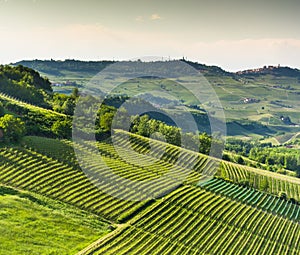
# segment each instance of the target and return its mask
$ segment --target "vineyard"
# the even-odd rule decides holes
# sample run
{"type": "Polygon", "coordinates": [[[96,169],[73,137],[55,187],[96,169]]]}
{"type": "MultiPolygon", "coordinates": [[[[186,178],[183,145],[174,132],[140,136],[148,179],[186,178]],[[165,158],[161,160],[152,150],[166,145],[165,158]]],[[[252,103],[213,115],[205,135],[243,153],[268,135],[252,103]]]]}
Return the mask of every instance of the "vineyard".
{"type": "Polygon", "coordinates": [[[221,179],[213,179],[203,184],[202,183],[201,187],[209,191],[247,204],[257,208],[271,213],[276,214],[294,221],[300,221],[300,206],[295,203],[264,192],[259,191],[251,188],[247,188],[230,183],[226,182],[221,179]]]}
{"type": "MultiPolygon", "coordinates": [[[[1,183],[23,189],[32,191],[77,206],[81,208],[103,216],[109,219],[116,220],[129,210],[137,209],[144,205],[142,203],[136,202],[121,201],[100,191],[95,185],[93,185],[83,172],[60,162],[33,151],[27,149],[13,148],[4,148],[0,150],[0,156],[2,164],[0,168],[0,179],[1,183]]],[[[108,185],[107,189],[114,189],[108,185]]]]}
{"type": "Polygon", "coordinates": [[[27,109],[32,112],[34,112],[43,115],[52,115],[50,116],[55,117],[59,116],[62,117],[66,117],[66,115],[53,111],[49,109],[45,109],[41,107],[25,102],[22,101],[16,98],[10,96],[3,93],[0,93],[0,101],[5,103],[8,102],[12,105],[14,105],[20,108],[27,109]]]}
{"type": "Polygon", "coordinates": [[[300,254],[299,240],[300,228],[298,223],[232,200],[195,187],[188,187],[184,186],[170,194],[162,200],[158,201],[137,217],[130,221],[128,225],[109,238],[105,238],[99,243],[93,247],[85,254],[208,254],[249,254],[249,250],[253,254],[300,254]]]}
{"type": "Polygon", "coordinates": [[[39,194],[77,207],[100,216],[115,223],[120,223],[114,231],[87,247],[80,254],[250,254],[289,254],[300,254],[300,208],[299,204],[300,182],[294,178],[214,159],[204,155],[161,142],[116,130],[112,139],[100,142],[87,141],[77,142],[36,137],[25,137],[20,146],[0,147],[0,183],[39,194]],[[147,192],[151,195],[150,199],[138,200],[147,192]],[[203,179],[203,176],[213,174],[218,178],[203,179]],[[283,191],[288,197],[284,199],[278,196],[283,191]],[[247,180],[248,185],[241,185],[241,181],[247,180]],[[150,181],[154,181],[150,188],[146,185],[150,181]],[[126,184],[126,180],[130,180],[131,185],[126,184]]]}

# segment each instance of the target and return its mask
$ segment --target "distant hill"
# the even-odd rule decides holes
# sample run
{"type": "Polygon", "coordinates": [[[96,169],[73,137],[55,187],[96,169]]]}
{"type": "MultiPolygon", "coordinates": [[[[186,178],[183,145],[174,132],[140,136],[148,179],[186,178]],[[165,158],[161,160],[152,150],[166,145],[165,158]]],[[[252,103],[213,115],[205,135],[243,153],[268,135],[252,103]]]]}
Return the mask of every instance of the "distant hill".
{"type": "Polygon", "coordinates": [[[14,63],[11,65],[22,65],[36,70],[43,73],[50,75],[61,76],[65,75],[63,71],[74,72],[81,72],[94,75],[96,74],[110,64],[114,63],[114,61],[84,61],[68,59],[63,61],[47,60],[25,60],[14,63]]]}
{"type": "MultiPolygon", "coordinates": [[[[66,76],[66,72],[86,73],[84,75],[95,75],[106,67],[111,64],[116,63],[116,61],[84,61],[69,59],[63,61],[57,60],[59,61],[53,60],[24,60],[11,64],[15,66],[18,65],[22,65],[36,70],[47,75],[54,76],[62,76],[60,77],[66,76]]],[[[190,65],[205,75],[220,75],[231,76],[236,74],[225,71],[221,67],[214,66],[210,66],[203,64],[182,59],[180,60],[190,65]]]]}
{"type": "Polygon", "coordinates": [[[217,66],[210,66],[203,64],[202,64],[195,62],[190,61],[183,59],[182,60],[182,61],[190,65],[195,68],[195,69],[200,71],[203,75],[216,75],[233,76],[236,74],[229,72],[228,72],[217,66]]]}
{"type": "MultiPolygon", "coordinates": [[[[107,60],[95,61],[85,61],[70,59],[62,60],[39,60],[23,60],[12,64],[13,66],[22,65],[36,70],[42,73],[52,76],[65,76],[67,72],[86,73],[85,74],[95,75],[109,65],[118,62],[116,61],[107,60]]],[[[279,76],[296,77],[300,77],[300,70],[294,68],[286,67],[288,66],[283,67],[279,65],[277,66],[266,66],[259,68],[249,69],[236,72],[230,72],[226,71],[220,67],[216,66],[211,66],[191,61],[184,59],[180,60],[190,65],[205,75],[223,76],[242,77],[246,75],[250,76],[269,75],[279,76]]]]}
{"type": "Polygon", "coordinates": [[[237,72],[236,74],[242,76],[249,75],[251,76],[267,75],[281,76],[292,77],[299,77],[300,79],[300,70],[291,68],[289,67],[282,67],[279,65],[277,66],[265,66],[261,68],[251,69],[246,70],[237,72]]]}

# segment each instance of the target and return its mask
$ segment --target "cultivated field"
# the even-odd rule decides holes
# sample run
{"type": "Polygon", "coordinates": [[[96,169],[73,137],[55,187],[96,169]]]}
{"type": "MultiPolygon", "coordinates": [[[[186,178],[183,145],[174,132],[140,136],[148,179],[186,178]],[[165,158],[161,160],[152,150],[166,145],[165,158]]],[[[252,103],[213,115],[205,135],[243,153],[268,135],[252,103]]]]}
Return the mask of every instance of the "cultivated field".
{"type": "MultiPolygon", "coordinates": [[[[72,237],[63,242],[74,248],[69,254],[83,248],[81,254],[231,254],[261,254],[300,254],[299,240],[300,236],[300,209],[299,205],[300,183],[299,179],[214,159],[207,156],[157,141],[130,134],[116,129],[114,136],[114,144],[109,140],[97,143],[91,142],[74,143],[70,141],[36,137],[25,137],[21,146],[0,147],[0,183],[31,192],[38,197],[44,196],[85,211],[87,215],[93,214],[110,221],[116,228],[113,232],[101,237],[108,229],[107,224],[92,216],[92,222],[99,221],[99,225],[91,224],[87,219],[87,226],[76,227],[79,218],[68,214],[71,222],[67,229],[76,229],[72,237]],[[119,186],[114,186],[109,183],[101,183],[101,190],[96,186],[97,182],[91,182],[80,168],[74,152],[73,147],[84,156],[79,162],[96,175],[116,181],[119,186]],[[140,197],[147,188],[143,183],[150,180],[158,180],[152,188],[153,198],[143,201],[134,201],[134,197],[140,197]],[[128,201],[114,197],[114,192],[121,192],[132,201],[128,201]],[[127,189],[123,179],[136,181],[136,185],[127,189]],[[73,245],[83,228],[87,228],[77,246],[73,245]],[[203,181],[204,174],[214,173],[219,178],[213,178],[203,181]],[[129,152],[129,147],[141,156],[137,158],[129,152]],[[169,172],[172,169],[172,178],[160,178],[169,172]],[[103,167],[103,162],[110,167],[110,172],[103,167]],[[286,198],[279,197],[284,191],[286,198]],[[179,185],[175,180],[182,180],[179,185]],[[125,153],[127,158],[121,157],[125,153]]],[[[34,202],[14,195],[2,196],[2,203],[11,203],[18,208],[20,198],[23,203],[23,210],[30,210],[26,205],[34,202]]],[[[47,213],[48,206],[42,205],[37,212],[36,218],[43,220],[43,212],[46,221],[54,221],[47,213]]],[[[60,242],[52,243],[51,238],[43,243],[58,248],[60,242]]],[[[39,249],[39,245],[33,244],[32,250],[39,249]]],[[[12,229],[16,226],[12,217],[12,229]]],[[[9,246],[8,237],[4,238],[9,246]]]]}

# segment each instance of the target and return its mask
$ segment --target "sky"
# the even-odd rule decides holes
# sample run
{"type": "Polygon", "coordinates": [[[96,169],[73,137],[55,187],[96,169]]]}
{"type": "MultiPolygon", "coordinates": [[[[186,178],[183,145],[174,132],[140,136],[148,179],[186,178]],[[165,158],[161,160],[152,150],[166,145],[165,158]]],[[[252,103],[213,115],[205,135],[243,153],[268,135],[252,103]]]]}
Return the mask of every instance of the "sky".
{"type": "Polygon", "coordinates": [[[40,59],[121,60],[125,60],[150,56],[158,56],[167,59],[178,59],[184,57],[190,60],[209,65],[217,65],[228,71],[235,71],[259,67],[266,65],[275,65],[290,66],[300,69],[300,1],[296,0],[246,0],[171,0],[68,0],[0,0],[0,64],[7,64],[22,60],[40,59]]]}

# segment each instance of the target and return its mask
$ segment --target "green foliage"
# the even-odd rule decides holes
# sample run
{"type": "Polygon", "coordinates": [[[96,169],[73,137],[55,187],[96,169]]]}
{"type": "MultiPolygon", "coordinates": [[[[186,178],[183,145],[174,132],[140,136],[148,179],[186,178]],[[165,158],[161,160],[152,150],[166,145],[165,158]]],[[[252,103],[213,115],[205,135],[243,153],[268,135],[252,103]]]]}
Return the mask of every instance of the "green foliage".
{"type": "Polygon", "coordinates": [[[25,123],[27,132],[26,133],[30,135],[39,135],[51,137],[56,137],[52,130],[53,123],[57,121],[67,121],[71,123],[71,118],[65,115],[46,109],[22,102],[18,100],[9,97],[2,94],[0,94],[0,102],[2,102],[6,110],[10,111],[16,115],[19,115],[23,122],[25,123]]]}
{"type": "Polygon", "coordinates": [[[245,161],[244,160],[241,156],[237,156],[236,162],[241,165],[244,165],[245,161]]]}
{"type": "MultiPolygon", "coordinates": [[[[156,141],[150,141],[143,137],[132,135],[129,144],[120,139],[125,153],[129,145],[142,154],[149,162],[158,161],[149,166],[138,167],[141,162],[137,159],[130,164],[120,159],[111,145],[104,143],[97,144],[99,151],[91,143],[81,144],[71,144],[78,149],[89,153],[86,159],[88,167],[106,176],[111,176],[111,172],[105,172],[97,160],[99,152],[116,175],[135,180],[156,179],[173,169],[179,172],[191,168],[191,174],[180,188],[176,187],[175,192],[158,200],[141,202],[121,201],[101,192],[90,183],[69,157],[75,157],[69,146],[64,146],[60,142],[49,139],[25,140],[26,148],[4,148],[0,150],[1,168],[0,180],[16,186],[37,191],[46,195],[75,205],[121,223],[130,222],[121,230],[102,242],[96,253],[104,252],[126,254],[130,251],[137,251],[151,254],[155,251],[160,254],[160,248],[167,247],[169,253],[186,254],[197,251],[214,253],[218,252],[225,253],[229,250],[233,253],[245,253],[246,248],[254,247],[256,251],[266,251],[271,254],[283,252],[290,253],[300,250],[291,241],[286,245],[290,232],[299,237],[300,232],[295,223],[289,220],[299,220],[299,208],[295,205],[299,199],[299,184],[296,179],[291,179],[270,173],[266,173],[222,161],[219,173],[227,182],[221,181],[210,187],[212,192],[207,192],[198,187],[194,187],[204,167],[214,170],[211,158],[170,145],[180,145],[183,137],[187,142],[186,149],[193,148],[193,144],[200,142],[199,152],[209,155],[211,145],[219,143],[206,133],[198,134],[184,133],[176,126],[169,125],[149,114],[141,116],[130,115],[125,109],[119,107],[116,119],[117,105],[123,100],[119,98],[116,102],[110,98],[112,105],[104,104],[98,112],[96,123],[96,132],[100,136],[111,131],[113,120],[116,128],[123,128],[123,123],[130,118],[132,122],[131,131],[145,137],[153,137],[166,141],[171,144],[166,144],[156,141]],[[246,241],[241,246],[234,244],[235,238],[227,242],[230,235],[246,241]],[[134,238],[141,238],[143,242],[136,241],[133,247],[126,247],[134,238]],[[257,207],[267,212],[268,214],[246,205],[240,207],[240,202],[257,207]],[[272,192],[285,201],[278,202],[279,198],[259,191],[272,192]],[[182,161],[177,163],[179,151],[183,153],[182,161]],[[259,228],[265,231],[264,235],[256,236],[259,228]],[[219,233],[216,239],[207,233],[219,233]],[[289,226],[286,231],[279,227],[285,225],[289,226]],[[269,212],[287,218],[276,217],[269,212]],[[123,235],[123,229],[131,230],[123,235]],[[263,250],[255,244],[263,244],[263,250]],[[215,197],[213,192],[222,194],[215,197]],[[160,240],[159,245],[155,245],[156,240],[160,240]],[[293,205],[287,202],[289,197],[293,205]],[[216,248],[210,249],[214,243],[216,248]],[[194,167],[193,161],[198,162],[194,167]],[[52,148],[46,152],[48,146],[52,148]],[[164,147],[164,153],[160,153],[164,147]]],[[[8,99],[3,106],[21,116],[31,134],[40,134],[64,138],[71,138],[71,117],[58,114],[8,99]]],[[[250,156],[260,164],[267,164],[268,170],[280,172],[285,167],[298,171],[299,161],[295,152],[291,154],[253,143],[235,141],[229,144],[228,150],[239,154],[231,157],[226,154],[228,159],[234,158],[238,164],[249,164],[243,156],[250,156]]],[[[20,77],[16,75],[6,80],[15,89],[20,87],[19,97],[25,99],[27,95],[36,96],[37,101],[32,103],[43,104],[47,97],[45,88],[34,81],[34,75],[23,75],[19,66],[20,77]],[[32,84],[34,88],[24,89],[32,84]]],[[[51,103],[55,111],[72,116],[78,95],[77,89],[69,96],[55,94],[51,103]]],[[[266,126],[250,121],[242,121],[242,125],[236,123],[249,131],[270,132],[266,126]]],[[[157,182],[157,190],[168,193],[170,184],[157,182]]],[[[77,70],[79,65],[74,61],[66,61],[69,70],[77,70]]],[[[94,127],[83,127],[83,132],[95,132],[94,127]]],[[[38,208],[33,208],[39,215],[39,209],[48,203],[41,201],[38,208]]],[[[135,194],[144,190],[140,187],[136,187],[135,194]]],[[[228,75],[217,68],[211,70],[228,75]]],[[[91,108],[83,109],[87,113],[93,112],[91,108]]],[[[40,201],[37,197],[29,201],[40,201]]],[[[0,190],[0,195],[6,191],[0,190]]],[[[6,72],[5,77],[10,77],[6,72]]]]}
{"type": "Polygon", "coordinates": [[[2,139],[6,142],[18,142],[22,137],[25,133],[25,125],[23,121],[19,118],[17,118],[12,115],[7,114],[0,118],[0,130],[2,134],[2,139]]]}
{"type": "Polygon", "coordinates": [[[197,187],[180,187],[154,204],[138,217],[102,242],[93,247],[91,254],[117,254],[122,255],[129,254],[177,254],[251,254],[255,251],[262,250],[261,254],[281,254],[284,250],[288,254],[299,254],[299,247],[298,242],[294,242],[295,236],[299,236],[300,232],[298,225],[299,217],[291,216],[290,210],[299,210],[298,207],[273,196],[267,196],[252,189],[243,188],[236,185],[225,183],[221,181],[211,186],[211,193],[197,187]],[[273,198],[274,204],[281,203],[285,209],[279,213],[280,206],[268,209],[271,205],[259,206],[260,210],[254,207],[258,205],[251,195],[261,198],[258,202],[262,202],[264,197],[270,202],[273,198]],[[226,190],[230,190],[233,195],[222,195],[226,190]],[[214,190],[222,190],[221,193],[214,194],[214,190]],[[281,217],[273,215],[277,212],[281,217]],[[262,235],[257,235],[260,229],[262,235]],[[230,224],[234,223],[234,227],[230,224]]]}
{"type": "Polygon", "coordinates": [[[274,194],[278,197],[280,192],[285,192],[289,198],[293,198],[298,201],[300,201],[300,184],[299,179],[289,176],[281,175],[277,173],[271,173],[264,170],[258,169],[253,169],[246,166],[233,164],[233,163],[225,161],[221,163],[220,177],[224,178],[228,178],[232,180],[236,184],[247,181],[247,185],[246,186],[255,188],[256,189],[274,194]]]}
{"type": "Polygon", "coordinates": [[[117,220],[118,223],[123,223],[127,222],[139,213],[140,213],[152,204],[154,203],[154,200],[146,200],[135,206],[130,209],[125,213],[121,215],[120,216],[117,220]]]}
{"type": "MultiPolygon", "coordinates": [[[[134,206],[138,210],[140,202],[121,200],[111,196],[95,186],[82,170],[72,164],[68,164],[55,158],[59,152],[65,156],[64,148],[55,146],[55,142],[53,145],[58,151],[50,158],[36,151],[19,147],[12,148],[8,147],[0,148],[0,158],[1,162],[0,171],[0,182],[14,187],[23,188],[27,190],[37,192],[51,198],[74,205],[75,206],[87,210],[111,220],[115,220],[134,206]],[[83,195],[82,199],[71,201],[69,199],[74,196],[79,196],[83,195]],[[92,198],[94,206],[87,208],[92,198]],[[89,196],[87,190],[92,191],[95,195],[89,196]],[[14,176],[22,176],[22,178],[11,178],[14,176]],[[110,207],[111,203],[118,206],[110,207]],[[68,188],[69,192],[65,193],[68,188]],[[74,188],[75,185],[79,188],[74,188]]],[[[111,163],[118,164],[113,169],[119,173],[124,173],[133,176],[131,170],[135,173],[141,172],[142,177],[146,172],[151,178],[151,172],[138,168],[133,168],[119,159],[115,160],[115,155],[112,159],[104,154],[102,156],[111,163]],[[121,164],[122,168],[117,168],[121,164]]],[[[111,175],[111,171],[105,172],[101,164],[96,165],[97,171],[102,173],[102,178],[111,175]]],[[[90,159],[94,162],[99,158],[99,152],[90,153],[90,159]]],[[[157,167],[164,171],[166,169],[158,164],[154,167],[157,167]]],[[[86,151],[90,147],[77,147],[86,151]]],[[[143,190],[135,191],[142,195],[143,190]]],[[[48,154],[52,153],[54,149],[52,147],[48,154]]],[[[101,145],[106,148],[105,144],[101,145]]]]}
{"type": "Polygon", "coordinates": [[[5,114],[5,110],[2,102],[0,100],[0,117],[1,117],[5,114]]]}
{"type": "Polygon", "coordinates": [[[49,80],[42,78],[39,73],[27,67],[21,66],[13,67],[0,65],[0,91],[9,95],[30,103],[49,108],[49,104],[46,102],[50,92],[52,92],[51,84],[50,84],[49,80]]]}
{"type": "MultiPolygon", "coordinates": [[[[139,135],[141,135],[145,137],[149,137],[150,135],[149,118],[149,116],[148,115],[144,115],[140,117],[139,116],[138,124],[136,128],[134,128],[138,131],[136,133],[139,135]]],[[[162,131],[162,128],[161,129],[162,131]]]]}
{"type": "Polygon", "coordinates": [[[231,161],[230,156],[228,154],[224,153],[222,156],[222,159],[226,161],[231,161]]]}
{"type": "Polygon", "coordinates": [[[71,123],[67,120],[59,120],[55,122],[54,122],[51,129],[54,134],[56,135],[60,138],[65,138],[67,139],[71,137],[72,132],[71,123]]]}
{"type": "Polygon", "coordinates": [[[292,206],[290,202],[297,204],[295,199],[288,199],[287,194],[281,191],[277,196],[272,195],[260,190],[251,188],[247,179],[243,179],[239,181],[238,185],[226,180],[218,179],[216,178],[202,184],[201,187],[209,191],[211,191],[223,196],[225,196],[231,199],[237,200],[244,203],[258,208],[264,211],[273,213],[278,215],[282,217],[286,217],[292,220],[299,221],[300,215],[293,213],[293,210],[298,210],[300,207],[296,206],[292,206]],[[268,200],[270,203],[263,202],[268,200]],[[273,204],[279,206],[270,206],[273,204]],[[281,200],[285,200],[283,204],[281,200]],[[283,208],[280,210],[278,209],[283,208]],[[273,203],[270,202],[273,201],[273,203]]]}
{"type": "Polygon", "coordinates": [[[78,164],[74,151],[74,149],[71,143],[67,140],[48,138],[44,137],[32,136],[25,136],[22,140],[22,145],[27,148],[30,148],[30,150],[35,151],[42,154],[47,156],[58,160],[74,167],[77,168],[79,167],[78,164]]]}
{"type": "MultiPolygon", "coordinates": [[[[133,133],[146,137],[154,136],[152,137],[159,140],[164,140],[168,143],[194,150],[196,149],[195,145],[200,144],[198,151],[205,154],[209,154],[212,142],[216,145],[214,148],[221,148],[222,143],[219,141],[212,141],[212,138],[206,133],[201,133],[200,135],[189,133],[183,133],[179,127],[166,124],[162,121],[150,117],[149,115],[145,114],[141,116],[135,115],[130,115],[125,108],[121,107],[117,109],[113,106],[103,103],[99,109],[97,109],[97,115],[95,123],[95,127],[93,126],[82,125],[81,131],[87,133],[96,133],[96,137],[100,139],[104,137],[107,138],[111,132],[111,128],[124,129],[124,123],[131,123],[130,130],[133,133]],[[182,140],[187,141],[182,145],[182,140]]],[[[81,115],[89,114],[95,111],[89,102],[94,99],[91,97],[81,98],[81,115]],[[85,101],[87,102],[85,108],[85,101]]],[[[64,96],[61,95],[55,95],[56,98],[64,96]]],[[[116,99],[121,101],[123,99],[118,98],[116,99]]],[[[108,101],[112,103],[111,98],[108,101]]],[[[215,151],[213,155],[217,155],[215,151]]]]}
{"type": "Polygon", "coordinates": [[[211,146],[211,138],[205,133],[203,133],[199,135],[200,144],[199,151],[201,153],[205,154],[209,154],[209,153],[211,146]]]}
{"type": "Polygon", "coordinates": [[[267,191],[269,187],[268,179],[266,178],[262,178],[260,182],[260,184],[259,189],[263,191],[267,191]]]}
{"type": "Polygon", "coordinates": [[[55,93],[53,96],[52,101],[52,106],[54,111],[68,115],[73,115],[75,109],[76,103],[77,100],[79,95],[78,88],[74,88],[72,93],[70,96],[62,94],[55,93]]]}
{"type": "Polygon", "coordinates": [[[112,112],[105,112],[104,114],[100,116],[100,124],[99,122],[101,130],[105,131],[103,132],[107,132],[111,131],[113,118],[114,118],[114,113],[112,112]]]}
{"type": "MultiPolygon", "coordinates": [[[[158,141],[151,141],[151,150],[142,156],[144,161],[151,163],[139,168],[140,158],[131,158],[129,163],[119,157],[114,146],[119,145],[119,149],[126,153],[129,146],[141,153],[145,150],[145,142],[150,142],[147,138],[122,131],[116,129],[114,145],[106,143],[95,143],[87,141],[81,144],[64,141],[87,153],[85,160],[88,167],[101,174],[105,178],[111,176],[113,170],[116,182],[120,177],[136,180],[155,179],[174,169],[172,177],[177,178],[176,172],[181,175],[182,171],[190,168],[190,174],[180,187],[176,186],[170,194],[170,182],[157,182],[157,192],[163,191],[164,196],[150,202],[146,201],[139,202],[119,200],[103,192],[94,186],[81,171],[54,159],[58,158],[63,157],[68,149],[55,140],[52,144],[52,148],[47,152],[54,157],[50,158],[38,152],[20,148],[0,148],[0,158],[3,163],[0,169],[0,181],[31,190],[35,190],[46,195],[75,205],[121,223],[131,223],[122,225],[116,232],[95,246],[95,254],[103,254],[108,251],[113,255],[118,248],[118,253],[127,254],[129,249],[153,253],[153,249],[159,249],[162,241],[166,245],[170,244],[170,240],[177,245],[180,253],[185,249],[187,255],[191,246],[198,247],[207,247],[207,242],[218,245],[228,245],[228,237],[234,231],[234,235],[239,235],[244,231],[252,239],[246,239],[256,244],[256,238],[251,236],[253,232],[264,223],[268,227],[271,221],[275,225],[262,240],[272,248],[275,244],[278,250],[285,240],[279,233],[285,223],[295,230],[300,216],[294,212],[299,211],[298,205],[279,200],[279,198],[234,183],[244,180],[250,183],[245,185],[257,187],[262,186],[263,178],[267,178],[270,190],[286,192],[287,196],[298,200],[300,187],[295,178],[290,182],[274,178],[273,173],[263,176],[263,171],[255,170],[227,162],[222,162],[223,172],[231,183],[226,183],[221,179],[206,192],[205,188],[195,186],[203,169],[209,167],[215,167],[211,162],[209,157],[158,141]],[[225,226],[217,239],[211,239],[210,234],[201,236],[194,240],[196,233],[208,228],[206,233],[214,233],[220,230],[218,226],[225,226]],[[113,168],[106,172],[98,161],[99,153],[108,166],[113,168]],[[275,234],[281,239],[280,245],[269,240],[275,234]],[[130,246],[134,236],[145,240],[135,243],[133,247],[130,246]],[[169,237],[163,238],[157,244],[151,243],[153,239],[157,240],[160,235],[169,237]],[[176,162],[176,156],[179,152],[183,153],[182,161],[176,162]],[[249,230],[247,221],[252,220],[254,225],[249,230]],[[234,228],[227,228],[232,221],[237,222],[234,228]],[[197,162],[197,167],[192,168],[191,162],[197,162]],[[162,156],[160,152],[163,147],[166,153],[162,156]],[[145,241],[150,242],[152,246],[145,246],[145,241]],[[184,230],[185,235],[178,235],[184,230]],[[128,134],[132,138],[128,142],[128,134]]],[[[43,146],[43,139],[34,141],[28,141],[32,144],[41,143],[35,147],[40,151],[45,150],[47,146],[51,146],[51,140],[47,140],[43,146]]],[[[139,184],[134,190],[133,194],[144,191],[139,184]]],[[[233,237],[231,247],[237,252],[233,237]]],[[[108,184],[112,191],[119,186],[112,187],[108,184]]],[[[130,191],[124,188],[125,194],[130,191]]],[[[222,252],[227,251],[225,246],[222,252]]],[[[285,232],[291,233],[290,229],[285,232]]],[[[221,250],[216,246],[217,251],[221,250]]]]}
{"type": "Polygon", "coordinates": [[[272,147],[270,148],[253,148],[251,149],[249,154],[249,158],[256,161],[260,163],[266,164],[268,165],[270,169],[277,170],[277,171],[282,169],[282,167],[294,171],[298,174],[300,174],[300,154],[298,150],[292,148],[278,147],[272,147]]]}

